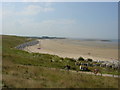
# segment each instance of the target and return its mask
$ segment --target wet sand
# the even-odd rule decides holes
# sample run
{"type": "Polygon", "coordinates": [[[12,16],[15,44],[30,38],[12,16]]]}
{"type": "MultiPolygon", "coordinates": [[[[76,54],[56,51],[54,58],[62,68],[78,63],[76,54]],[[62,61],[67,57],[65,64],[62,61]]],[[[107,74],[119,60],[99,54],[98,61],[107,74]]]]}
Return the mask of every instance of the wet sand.
{"type": "Polygon", "coordinates": [[[23,50],[30,52],[46,53],[60,56],[61,57],[65,57],[76,58],[76,59],[80,57],[80,56],[86,58],[84,59],[89,58],[96,60],[110,61],[111,60],[118,60],[118,51],[117,44],[113,45],[115,44],[107,43],[103,43],[95,41],[83,41],[79,40],[63,39],[41,39],[43,40],[37,39],[41,42],[39,44],[32,46],[27,47],[23,50]]]}

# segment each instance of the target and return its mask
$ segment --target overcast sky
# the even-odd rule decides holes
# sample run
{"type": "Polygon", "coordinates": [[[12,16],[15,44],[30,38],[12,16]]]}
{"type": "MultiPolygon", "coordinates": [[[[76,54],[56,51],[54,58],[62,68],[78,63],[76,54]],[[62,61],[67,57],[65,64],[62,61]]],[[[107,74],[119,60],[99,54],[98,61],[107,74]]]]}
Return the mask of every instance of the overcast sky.
{"type": "Polygon", "coordinates": [[[118,3],[116,2],[90,2],[83,2],[85,3],[79,2],[55,2],[57,3],[52,2],[48,3],[50,2],[42,3],[43,2],[34,3],[26,2],[17,3],[13,2],[9,3],[7,2],[2,4],[2,26],[3,24],[2,34],[22,35],[29,36],[42,36],[46,35],[49,36],[66,37],[85,38],[92,38],[117,39],[118,35],[118,3]]]}

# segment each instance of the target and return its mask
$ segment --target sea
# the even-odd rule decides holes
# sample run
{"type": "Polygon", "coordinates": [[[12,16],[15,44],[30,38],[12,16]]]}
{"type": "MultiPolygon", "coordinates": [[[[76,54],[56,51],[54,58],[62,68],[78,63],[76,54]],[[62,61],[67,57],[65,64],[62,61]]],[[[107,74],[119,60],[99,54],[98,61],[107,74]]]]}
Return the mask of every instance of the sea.
{"type": "Polygon", "coordinates": [[[86,46],[91,46],[95,47],[93,46],[97,47],[110,48],[118,48],[119,44],[118,46],[118,41],[120,41],[120,40],[116,39],[90,39],[76,38],[69,38],[73,44],[81,45],[86,46]]]}
{"type": "Polygon", "coordinates": [[[97,42],[101,43],[99,42],[104,43],[114,43],[118,44],[119,41],[120,43],[120,40],[116,39],[90,39],[78,38],[68,38],[74,40],[87,41],[93,41],[97,42]]]}

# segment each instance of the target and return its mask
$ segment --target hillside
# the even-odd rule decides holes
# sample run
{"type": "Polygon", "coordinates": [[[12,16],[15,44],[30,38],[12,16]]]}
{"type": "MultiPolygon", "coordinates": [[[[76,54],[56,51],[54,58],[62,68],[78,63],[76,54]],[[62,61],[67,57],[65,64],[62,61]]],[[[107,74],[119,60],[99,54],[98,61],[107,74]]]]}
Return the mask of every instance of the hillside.
{"type": "MultiPolygon", "coordinates": [[[[59,57],[55,55],[44,54],[36,53],[29,53],[25,51],[15,49],[14,47],[15,47],[20,44],[31,41],[30,39],[23,37],[12,36],[8,36],[4,35],[3,37],[2,35],[2,56],[3,82],[3,87],[24,88],[66,88],[117,88],[118,86],[118,78],[108,77],[97,76],[84,74],[80,73],[74,73],[67,71],[60,71],[60,69],[64,69],[64,66],[68,64],[71,66],[71,70],[77,70],[79,69],[78,66],[73,65],[75,64],[74,59],[69,58],[65,58],[59,57]],[[51,60],[54,60],[54,62],[51,62],[51,60]],[[55,68],[56,69],[51,69],[51,68],[55,68]]],[[[108,73],[108,71],[104,71],[104,73],[108,73]]],[[[111,73],[115,73],[116,75],[116,71],[111,73]]]]}

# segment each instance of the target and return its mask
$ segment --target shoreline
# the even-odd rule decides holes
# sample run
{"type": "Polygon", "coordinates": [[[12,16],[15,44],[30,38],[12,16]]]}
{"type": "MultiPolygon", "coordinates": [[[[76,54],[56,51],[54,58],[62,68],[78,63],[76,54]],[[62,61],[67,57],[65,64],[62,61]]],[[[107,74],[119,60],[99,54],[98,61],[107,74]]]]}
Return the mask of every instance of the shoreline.
{"type": "Polygon", "coordinates": [[[113,48],[111,49],[106,48],[104,51],[104,48],[98,47],[100,48],[94,47],[94,48],[90,46],[89,48],[89,46],[75,45],[72,43],[68,41],[67,43],[67,39],[63,40],[55,39],[56,40],[44,39],[45,40],[38,39],[39,42],[40,43],[32,46],[25,47],[24,50],[30,52],[42,53],[47,54],[57,55],[64,58],[66,57],[78,59],[80,57],[82,57],[86,59],[89,58],[93,59],[93,61],[99,60],[100,61],[118,61],[117,57],[115,58],[112,57],[115,55],[114,52],[117,54],[117,50],[113,48]],[[111,57],[106,56],[107,54],[111,54],[111,56],[111,57]],[[113,53],[114,55],[112,56],[113,53]],[[41,49],[38,49],[39,48],[41,49]]]}

